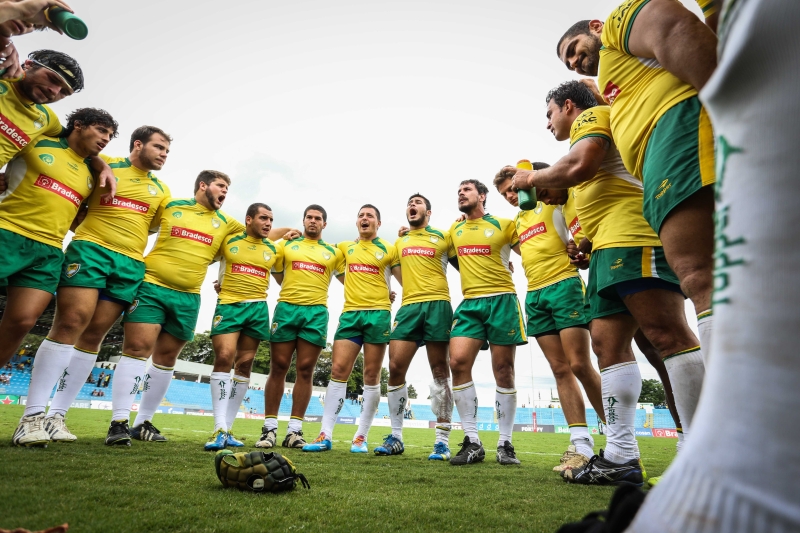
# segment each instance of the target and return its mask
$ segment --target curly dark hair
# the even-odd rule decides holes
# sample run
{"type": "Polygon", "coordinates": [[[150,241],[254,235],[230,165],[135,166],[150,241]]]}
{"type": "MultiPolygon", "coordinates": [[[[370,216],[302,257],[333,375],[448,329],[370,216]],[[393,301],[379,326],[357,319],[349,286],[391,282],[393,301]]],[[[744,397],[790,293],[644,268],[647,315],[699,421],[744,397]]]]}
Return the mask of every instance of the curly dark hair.
{"type": "Polygon", "coordinates": [[[67,124],[62,133],[62,137],[66,137],[70,135],[75,128],[76,122],[85,127],[93,125],[100,125],[105,126],[113,130],[111,138],[115,138],[118,133],[118,124],[110,114],[102,109],[90,108],[82,108],[77,109],[67,116],[67,124]]]}
{"type": "Polygon", "coordinates": [[[75,94],[84,88],[84,79],[82,71],[77,61],[68,55],[61,52],[44,49],[32,52],[28,55],[28,59],[32,61],[36,67],[44,66],[58,73],[70,86],[75,94]]]}
{"type": "Polygon", "coordinates": [[[568,100],[572,101],[577,108],[583,110],[589,109],[598,105],[598,103],[592,91],[583,83],[577,80],[572,80],[563,83],[552,89],[548,93],[546,97],[546,104],[549,104],[551,100],[555,102],[559,109],[563,107],[564,103],[568,100]]]}

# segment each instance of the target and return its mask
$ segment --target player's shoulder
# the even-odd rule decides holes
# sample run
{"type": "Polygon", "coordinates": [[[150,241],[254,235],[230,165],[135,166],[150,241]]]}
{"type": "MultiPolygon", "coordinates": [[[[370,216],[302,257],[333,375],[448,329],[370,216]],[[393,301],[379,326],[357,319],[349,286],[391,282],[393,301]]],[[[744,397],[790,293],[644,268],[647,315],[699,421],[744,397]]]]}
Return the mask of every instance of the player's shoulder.
{"type": "Polygon", "coordinates": [[[426,226],[425,231],[432,236],[437,237],[441,239],[445,239],[448,233],[448,230],[443,230],[435,228],[431,226],[426,226]]]}
{"type": "Polygon", "coordinates": [[[117,157],[109,156],[102,153],[98,155],[102,160],[108,164],[111,169],[117,169],[130,168],[132,165],[128,157],[117,157]]]}
{"type": "Polygon", "coordinates": [[[261,240],[262,244],[272,251],[274,253],[278,253],[278,247],[277,247],[275,242],[268,238],[262,238],[261,240]]]}
{"type": "Polygon", "coordinates": [[[482,217],[481,221],[486,224],[493,226],[500,230],[506,229],[509,225],[515,225],[515,222],[513,220],[488,214],[487,214],[482,217]]]}
{"type": "Polygon", "coordinates": [[[390,248],[394,248],[388,242],[376,236],[371,242],[372,244],[386,253],[388,253],[390,248]]]}
{"type": "Polygon", "coordinates": [[[336,244],[331,244],[326,242],[319,238],[318,243],[319,245],[326,249],[331,253],[335,255],[337,252],[341,254],[341,250],[339,250],[336,246],[336,244]]]}
{"type": "Polygon", "coordinates": [[[587,137],[594,136],[606,137],[611,142],[610,115],[610,106],[604,105],[599,105],[583,111],[574,121],[570,130],[570,143],[571,145],[587,137]]]}
{"type": "Polygon", "coordinates": [[[225,240],[225,244],[228,245],[241,241],[247,238],[247,234],[244,230],[243,232],[232,233],[226,236],[225,240]]]}
{"type": "Polygon", "coordinates": [[[170,189],[166,183],[158,179],[152,172],[148,172],[148,177],[152,184],[161,192],[162,192],[165,197],[170,197],[171,193],[170,189]]]}
{"type": "Polygon", "coordinates": [[[601,43],[605,48],[618,50],[627,53],[627,38],[637,14],[641,9],[650,0],[624,0],[611,12],[605,21],[601,38],[601,43]]]}
{"type": "Polygon", "coordinates": [[[214,211],[214,215],[221,220],[223,224],[229,225],[233,224],[233,225],[245,227],[240,223],[234,218],[228,214],[218,209],[214,211]]]}
{"type": "Polygon", "coordinates": [[[47,136],[40,136],[33,144],[32,148],[35,150],[67,150],[69,146],[66,138],[53,137],[47,136]]]}
{"type": "Polygon", "coordinates": [[[166,204],[165,209],[182,208],[188,208],[196,206],[198,204],[194,198],[173,198],[166,204]]]}

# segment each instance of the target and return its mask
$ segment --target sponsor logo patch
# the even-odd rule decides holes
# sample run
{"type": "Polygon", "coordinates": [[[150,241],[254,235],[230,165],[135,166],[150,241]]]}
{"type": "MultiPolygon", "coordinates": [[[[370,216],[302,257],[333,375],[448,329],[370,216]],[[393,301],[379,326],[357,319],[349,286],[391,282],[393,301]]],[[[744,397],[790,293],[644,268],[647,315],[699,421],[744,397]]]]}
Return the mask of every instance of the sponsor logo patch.
{"type": "Polygon", "coordinates": [[[116,196],[111,199],[103,198],[102,196],[98,205],[103,206],[126,209],[143,214],[147,214],[149,210],[149,204],[135,200],[126,198],[120,196],[116,196]]]}
{"type": "Polygon", "coordinates": [[[35,186],[48,190],[72,202],[77,207],[79,207],[84,198],[77,192],[56,180],[47,176],[40,174],[34,183],[35,186]]]}
{"type": "Polygon", "coordinates": [[[230,248],[230,252],[233,254],[237,254],[239,250],[238,246],[233,246],[235,247],[230,248]]]}
{"type": "Polygon", "coordinates": [[[280,325],[276,322],[273,322],[270,329],[270,333],[273,334],[275,333],[279,326],[280,325]]]}
{"type": "Polygon", "coordinates": [[[138,306],[139,304],[139,299],[135,299],[129,307],[127,311],[128,313],[129,314],[134,312],[138,306]]]}
{"type": "Polygon", "coordinates": [[[178,211],[174,212],[172,214],[173,217],[178,219],[182,217],[182,212],[178,211]]]}
{"type": "Polygon", "coordinates": [[[413,256],[417,256],[434,257],[436,251],[434,248],[420,247],[408,247],[403,249],[402,253],[402,257],[413,256]]]}
{"type": "Polygon", "coordinates": [[[24,148],[31,140],[29,136],[19,129],[19,127],[2,114],[0,112],[0,132],[14,144],[20,148],[24,148]]]}
{"type": "Polygon", "coordinates": [[[249,265],[233,263],[231,267],[231,273],[237,274],[241,274],[250,275],[261,278],[267,278],[267,271],[262,268],[249,265]]]}
{"type": "Polygon", "coordinates": [[[54,163],[55,157],[50,154],[40,154],[39,157],[44,163],[48,165],[52,165],[54,163]]]}
{"type": "Polygon", "coordinates": [[[313,272],[320,274],[325,274],[325,268],[321,265],[316,263],[301,261],[292,261],[292,270],[303,270],[313,272]]]}
{"type": "Polygon", "coordinates": [[[355,273],[372,274],[379,275],[380,271],[378,267],[372,265],[362,264],[350,264],[349,267],[349,272],[355,273]]]}
{"type": "Polygon", "coordinates": [[[570,233],[574,236],[579,232],[582,230],[578,217],[577,216],[571,221],[569,229],[570,233]]]}
{"type": "Polygon", "coordinates": [[[543,234],[547,232],[546,226],[544,222],[539,223],[534,225],[524,231],[520,236],[520,243],[523,243],[532,238],[539,235],[543,234]]]}
{"type": "Polygon", "coordinates": [[[223,316],[221,315],[216,315],[213,320],[213,327],[216,328],[221,322],[223,318],[223,316]]]}
{"type": "Polygon", "coordinates": [[[620,268],[624,266],[623,261],[621,258],[617,258],[609,269],[614,270],[620,268]]]}
{"type": "Polygon", "coordinates": [[[65,273],[68,278],[72,278],[74,275],[78,273],[81,267],[81,264],[76,263],[72,263],[72,264],[67,265],[65,272],[65,273]]]}
{"type": "Polygon", "coordinates": [[[204,233],[176,226],[173,226],[171,232],[171,236],[195,241],[210,246],[213,242],[213,237],[204,233]]]}
{"type": "Polygon", "coordinates": [[[474,255],[487,256],[491,255],[491,245],[471,245],[469,246],[458,246],[457,251],[458,256],[469,256],[474,255]]]}
{"type": "Polygon", "coordinates": [[[606,86],[603,93],[604,99],[610,104],[608,105],[613,105],[614,101],[619,95],[621,91],[620,87],[613,83],[614,82],[609,81],[606,86]]]}

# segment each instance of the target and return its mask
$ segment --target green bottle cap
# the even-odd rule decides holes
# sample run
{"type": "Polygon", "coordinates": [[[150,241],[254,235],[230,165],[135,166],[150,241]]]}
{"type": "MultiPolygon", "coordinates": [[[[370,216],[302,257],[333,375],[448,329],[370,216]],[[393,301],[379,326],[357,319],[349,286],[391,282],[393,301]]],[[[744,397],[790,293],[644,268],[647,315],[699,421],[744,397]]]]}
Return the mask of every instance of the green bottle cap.
{"type": "Polygon", "coordinates": [[[62,8],[52,7],[46,11],[47,18],[58,28],[68,36],[73,39],[77,40],[81,40],[87,37],[88,33],[88,29],[85,23],[78,17],[72,13],[62,8]]]}

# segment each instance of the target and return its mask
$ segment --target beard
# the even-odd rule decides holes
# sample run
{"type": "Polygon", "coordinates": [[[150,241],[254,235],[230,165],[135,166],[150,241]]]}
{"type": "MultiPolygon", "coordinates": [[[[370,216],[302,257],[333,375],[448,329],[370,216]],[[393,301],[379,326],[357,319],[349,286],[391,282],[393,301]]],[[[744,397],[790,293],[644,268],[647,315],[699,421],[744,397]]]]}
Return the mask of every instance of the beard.
{"type": "Polygon", "coordinates": [[[206,198],[208,202],[212,207],[212,208],[217,209],[221,206],[222,202],[219,202],[209,189],[206,189],[205,194],[206,198]]]}
{"type": "Polygon", "coordinates": [[[598,72],[599,58],[599,52],[602,46],[602,40],[593,34],[590,37],[589,51],[585,61],[585,69],[583,69],[586,75],[591,76],[597,76],[598,72]]]}
{"type": "Polygon", "coordinates": [[[462,205],[458,205],[460,206],[458,208],[460,212],[467,214],[474,210],[477,205],[477,201],[473,203],[469,203],[462,205]]]}

